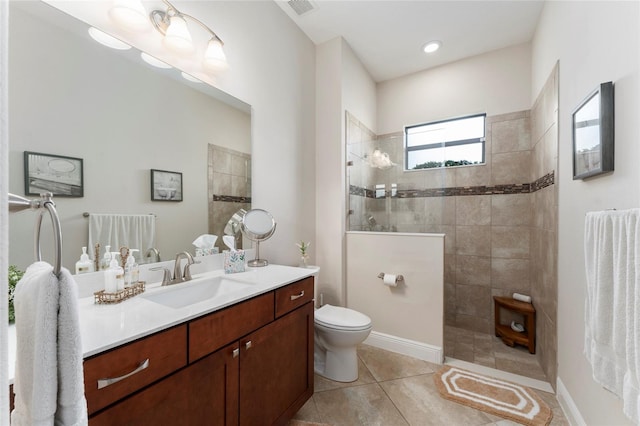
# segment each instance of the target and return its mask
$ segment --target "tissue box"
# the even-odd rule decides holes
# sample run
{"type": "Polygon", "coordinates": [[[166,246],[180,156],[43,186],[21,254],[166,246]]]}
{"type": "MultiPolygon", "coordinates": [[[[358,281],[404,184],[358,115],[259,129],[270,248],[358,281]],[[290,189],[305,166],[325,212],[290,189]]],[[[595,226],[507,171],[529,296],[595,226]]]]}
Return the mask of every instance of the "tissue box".
{"type": "Polygon", "coordinates": [[[215,247],[211,248],[196,248],[195,251],[195,255],[196,257],[201,256],[211,255],[220,253],[219,252],[219,248],[218,247],[215,247]]]}
{"type": "Polygon", "coordinates": [[[245,254],[244,250],[236,250],[234,251],[229,251],[224,253],[224,270],[226,274],[232,273],[245,272],[245,254]]]}

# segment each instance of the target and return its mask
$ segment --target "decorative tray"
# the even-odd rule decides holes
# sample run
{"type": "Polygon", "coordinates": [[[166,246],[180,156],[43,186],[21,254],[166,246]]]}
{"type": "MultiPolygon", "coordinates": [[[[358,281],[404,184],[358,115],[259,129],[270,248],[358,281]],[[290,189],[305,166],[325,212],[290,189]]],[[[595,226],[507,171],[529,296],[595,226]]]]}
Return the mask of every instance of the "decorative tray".
{"type": "Polygon", "coordinates": [[[95,301],[96,304],[116,304],[121,302],[132,297],[142,293],[145,291],[145,281],[139,281],[129,287],[115,293],[108,293],[103,290],[94,293],[95,301]]]}

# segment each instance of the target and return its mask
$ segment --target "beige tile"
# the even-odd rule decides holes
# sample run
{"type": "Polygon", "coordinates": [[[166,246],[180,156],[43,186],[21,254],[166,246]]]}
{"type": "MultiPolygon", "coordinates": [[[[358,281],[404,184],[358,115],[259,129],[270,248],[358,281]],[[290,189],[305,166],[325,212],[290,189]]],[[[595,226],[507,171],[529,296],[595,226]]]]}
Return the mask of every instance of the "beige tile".
{"type": "Polygon", "coordinates": [[[514,152],[493,154],[491,185],[512,184],[518,184],[529,183],[530,179],[530,151],[514,152]]]}
{"type": "Polygon", "coordinates": [[[528,117],[524,117],[516,119],[492,123],[491,127],[492,131],[492,153],[500,153],[518,151],[525,151],[530,149],[530,121],[528,117]]]}
{"type": "Polygon", "coordinates": [[[491,196],[491,224],[495,226],[530,226],[532,218],[532,195],[528,193],[524,194],[499,194],[491,196]]]}
{"type": "Polygon", "coordinates": [[[377,383],[322,392],[313,396],[319,410],[322,414],[325,422],[335,426],[372,425],[386,426],[395,425],[408,425],[408,424],[386,394],[377,383]]]}
{"type": "Polygon", "coordinates": [[[529,227],[500,226],[491,226],[491,256],[494,258],[528,258],[530,254],[530,231],[529,227]]]}
{"type": "Polygon", "coordinates": [[[491,226],[456,226],[456,254],[461,255],[491,256],[491,226]]]}
{"type": "Polygon", "coordinates": [[[491,225],[491,195],[476,195],[474,196],[463,196],[457,197],[456,204],[456,225],[491,225]]]}
{"type": "Polygon", "coordinates": [[[554,124],[546,131],[544,139],[544,144],[543,167],[544,174],[548,173],[557,169],[558,145],[558,127],[554,124]]]}
{"type": "Polygon", "coordinates": [[[383,350],[378,348],[363,344],[358,347],[358,354],[360,358],[376,380],[381,381],[435,372],[437,365],[411,357],[383,350]]]}
{"type": "Polygon", "coordinates": [[[491,305],[492,301],[490,288],[485,286],[471,285],[462,285],[458,284],[456,288],[456,313],[459,314],[467,315],[484,318],[489,318],[491,311],[491,305]]]}
{"type": "Polygon", "coordinates": [[[225,173],[215,172],[213,174],[213,180],[212,184],[213,194],[220,195],[231,195],[232,189],[231,175],[225,173]]]}
{"type": "Polygon", "coordinates": [[[489,257],[457,255],[456,258],[456,264],[455,275],[457,284],[472,285],[479,285],[488,286],[492,283],[491,270],[491,257],[489,257]]]}
{"type": "Polygon", "coordinates": [[[545,175],[545,166],[544,162],[545,152],[545,147],[544,138],[534,145],[531,151],[531,161],[530,182],[533,182],[545,175]]]}
{"type": "Polygon", "coordinates": [[[482,412],[446,399],[441,397],[434,383],[432,374],[431,374],[380,383],[382,387],[402,414],[409,424],[418,426],[437,425],[485,425],[490,419],[482,412]]]}
{"type": "Polygon", "coordinates": [[[454,168],[455,172],[455,186],[462,187],[474,186],[491,185],[491,155],[486,153],[486,164],[482,165],[459,167],[454,168]]]}
{"type": "Polygon", "coordinates": [[[323,377],[315,373],[314,382],[314,392],[320,392],[347,387],[356,386],[366,384],[375,383],[376,381],[363,362],[359,358],[358,363],[358,378],[356,381],[347,383],[334,381],[323,377]]]}
{"type": "Polygon", "coordinates": [[[298,423],[294,422],[296,421],[319,423],[323,423],[323,417],[318,409],[313,396],[312,396],[294,416],[292,421],[288,426],[302,426],[303,424],[298,423]]]}
{"type": "Polygon", "coordinates": [[[223,149],[215,148],[213,151],[213,167],[215,172],[230,174],[231,172],[231,155],[228,151],[223,149]]]}
{"type": "Polygon", "coordinates": [[[456,314],[456,326],[467,329],[472,331],[488,333],[494,330],[493,319],[479,317],[460,314],[456,314]]]}
{"type": "Polygon", "coordinates": [[[530,263],[529,259],[509,259],[493,258],[491,261],[491,274],[493,287],[497,287],[509,289],[516,289],[527,294],[530,294],[530,263]]]}

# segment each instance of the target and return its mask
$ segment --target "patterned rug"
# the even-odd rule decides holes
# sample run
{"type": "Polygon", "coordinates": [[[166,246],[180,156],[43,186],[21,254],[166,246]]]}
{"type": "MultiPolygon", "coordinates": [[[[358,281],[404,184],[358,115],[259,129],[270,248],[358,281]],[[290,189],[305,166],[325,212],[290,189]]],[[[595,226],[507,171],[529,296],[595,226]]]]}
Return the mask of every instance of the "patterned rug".
{"type": "Polygon", "coordinates": [[[446,366],[434,374],[434,381],[442,397],[476,409],[526,425],[537,426],[549,425],[553,416],[552,412],[548,405],[530,388],[479,374],[452,366],[446,366]]]}

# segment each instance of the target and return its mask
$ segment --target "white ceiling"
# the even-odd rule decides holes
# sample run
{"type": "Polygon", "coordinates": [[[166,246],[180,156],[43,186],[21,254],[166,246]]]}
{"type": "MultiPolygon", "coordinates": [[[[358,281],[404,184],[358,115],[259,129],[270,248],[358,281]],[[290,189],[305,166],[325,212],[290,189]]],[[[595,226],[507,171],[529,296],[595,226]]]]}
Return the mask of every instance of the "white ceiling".
{"type": "Polygon", "coordinates": [[[399,1],[383,0],[312,0],[315,9],[299,16],[289,5],[287,0],[274,0],[316,45],[321,44],[341,35],[350,46],[376,82],[380,82],[490,51],[527,42],[532,39],[545,0],[504,0],[496,1],[474,0],[461,1],[455,0],[434,1],[428,0],[399,1]],[[420,48],[429,40],[440,40],[443,44],[440,50],[433,54],[424,54],[420,48]]]}

